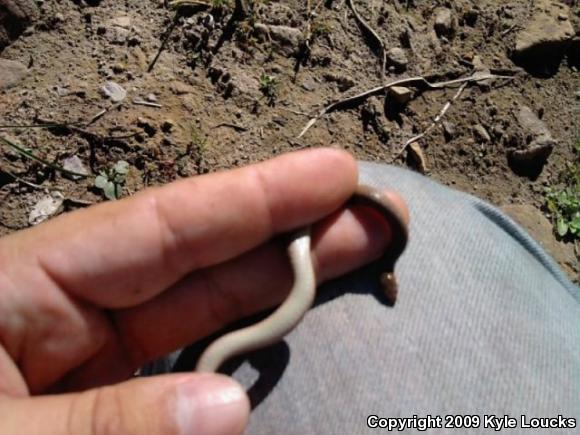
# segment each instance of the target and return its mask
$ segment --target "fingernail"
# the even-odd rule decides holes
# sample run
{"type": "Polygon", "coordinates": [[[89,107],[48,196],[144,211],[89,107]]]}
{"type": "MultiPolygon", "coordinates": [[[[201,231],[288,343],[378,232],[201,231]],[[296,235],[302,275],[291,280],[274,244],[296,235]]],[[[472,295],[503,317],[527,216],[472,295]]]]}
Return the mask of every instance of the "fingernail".
{"type": "Polygon", "coordinates": [[[249,403],[246,393],[238,383],[226,376],[210,374],[202,374],[194,376],[191,380],[187,380],[177,386],[175,409],[176,424],[180,435],[228,435],[241,434],[246,426],[249,414],[249,403]]]}

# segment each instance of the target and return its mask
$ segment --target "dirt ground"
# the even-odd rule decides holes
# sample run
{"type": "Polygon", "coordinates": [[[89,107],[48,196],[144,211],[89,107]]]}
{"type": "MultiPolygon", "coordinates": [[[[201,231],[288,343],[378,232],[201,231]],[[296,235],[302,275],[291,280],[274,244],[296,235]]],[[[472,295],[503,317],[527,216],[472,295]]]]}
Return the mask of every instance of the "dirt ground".
{"type": "MultiPolygon", "coordinates": [[[[545,187],[556,186],[564,166],[576,160],[579,76],[573,47],[549,64],[541,51],[518,54],[518,42],[542,12],[544,0],[491,1],[307,0],[253,1],[246,17],[234,13],[234,1],[206,0],[216,7],[183,7],[178,14],[162,1],[144,0],[48,0],[35,2],[39,12],[10,34],[0,57],[18,62],[27,68],[14,83],[0,90],[0,124],[11,125],[81,122],[73,126],[1,130],[3,136],[59,167],[76,155],[75,172],[87,170],[85,179],[67,175],[24,157],[9,146],[0,147],[0,236],[31,225],[33,208],[49,193],[57,201],[56,213],[105,200],[103,184],[95,185],[95,176],[104,171],[105,181],[114,181],[119,197],[182,177],[244,165],[292,150],[327,145],[340,146],[364,160],[387,162],[421,171],[437,181],[475,195],[503,208],[518,220],[554,255],[571,277],[578,279],[578,250],[573,241],[556,240],[545,212],[545,187]],[[302,137],[298,137],[311,118],[327,105],[399,79],[421,76],[434,83],[472,76],[476,73],[508,77],[458,83],[443,89],[428,89],[424,83],[408,83],[408,90],[384,91],[343,105],[321,117],[302,137]],[[450,100],[451,104],[439,123],[423,138],[405,148],[405,142],[428,129],[450,100]],[[538,153],[531,148],[537,135],[550,140],[538,153]],[[113,173],[117,161],[128,161],[129,167],[113,173]],[[521,120],[527,107],[535,127],[521,120]],[[351,4],[369,27],[356,20],[351,4]],[[102,91],[108,81],[109,94],[102,91]]],[[[577,5],[558,5],[553,18],[558,25],[580,29],[577,5]]],[[[551,44],[550,53],[560,50],[561,45],[551,44]]],[[[0,5],[12,4],[15,0],[0,0],[0,5]]]]}

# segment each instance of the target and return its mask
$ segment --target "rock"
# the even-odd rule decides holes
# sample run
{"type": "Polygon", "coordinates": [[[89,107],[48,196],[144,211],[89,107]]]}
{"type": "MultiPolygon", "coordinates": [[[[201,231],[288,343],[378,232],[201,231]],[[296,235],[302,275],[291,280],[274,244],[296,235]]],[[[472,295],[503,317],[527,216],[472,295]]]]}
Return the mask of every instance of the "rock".
{"type": "Polygon", "coordinates": [[[175,81],[171,83],[170,87],[173,93],[177,95],[181,95],[190,94],[195,92],[195,88],[192,86],[182,82],[178,81],[175,81]]]}
{"type": "Polygon", "coordinates": [[[531,19],[527,21],[525,28],[517,34],[515,50],[513,54],[514,61],[532,74],[542,76],[550,76],[555,73],[575,34],[574,29],[569,19],[563,20],[558,16],[569,16],[570,11],[568,6],[554,1],[546,0],[538,0],[531,19]]]}
{"type": "Polygon", "coordinates": [[[443,127],[445,137],[447,141],[449,141],[455,137],[457,133],[456,125],[452,123],[447,121],[443,121],[442,125],[443,127]]]}
{"type": "Polygon", "coordinates": [[[399,104],[403,105],[409,102],[412,96],[412,92],[410,88],[398,86],[394,86],[389,88],[388,92],[390,97],[394,99],[399,104]]]}
{"type": "Polygon", "coordinates": [[[108,21],[105,27],[104,37],[110,42],[114,44],[124,44],[128,40],[131,33],[131,29],[132,23],[131,18],[127,16],[118,16],[108,21]]]}
{"type": "Polygon", "coordinates": [[[6,59],[0,59],[0,90],[7,89],[13,87],[19,83],[27,74],[28,70],[26,66],[19,62],[6,59]]]}
{"type": "Polygon", "coordinates": [[[396,70],[403,71],[407,68],[408,62],[407,56],[404,50],[398,47],[394,47],[389,49],[387,53],[387,58],[390,65],[394,66],[396,70]]]}
{"type": "Polygon", "coordinates": [[[299,29],[287,26],[269,25],[258,23],[254,26],[255,33],[262,41],[266,41],[271,38],[273,41],[278,42],[281,47],[286,54],[291,54],[294,50],[298,48],[301,43],[303,38],[302,33],[299,29]]]}
{"type": "Polygon", "coordinates": [[[175,121],[172,121],[174,120],[168,118],[164,120],[161,126],[161,130],[165,133],[169,133],[173,130],[176,125],[175,121]]]}
{"type": "Polygon", "coordinates": [[[525,148],[512,151],[508,154],[509,161],[512,168],[517,174],[534,177],[539,174],[557,142],[553,138],[549,130],[543,121],[539,119],[533,111],[528,106],[522,106],[516,116],[518,122],[526,137],[527,143],[525,148]]]}
{"type": "Polygon", "coordinates": [[[303,89],[304,89],[311,92],[315,90],[317,86],[316,82],[311,78],[306,78],[301,85],[303,89]]]}
{"type": "Polygon", "coordinates": [[[383,101],[376,97],[374,96],[369,98],[365,104],[365,109],[371,116],[380,118],[384,116],[385,110],[383,101]]]}
{"type": "Polygon", "coordinates": [[[535,146],[531,146],[525,149],[521,150],[516,150],[511,152],[512,164],[515,164],[519,166],[530,167],[536,167],[538,163],[545,164],[553,149],[553,147],[549,146],[543,146],[537,145],[535,146]]]}
{"type": "Polygon", "coordinates": [[[536,114],[527,106],[521,106],[517,116],[518,122],[527,135],[531,135],[533,139],[533,143],[540,143],[538,144],[549,142],[554,146],[555,142],[552,138],[551,133],[544,122],[538,118],[536,114]]]}
{"type": "Polygon", "coordinates": [[[416,166],[418,171],[424,174],[430,170],[427,165],[427,161],[425,157],[422,149],[417,142],[413,142],[408,146],[409,153],[414,162],[416,166]]]}
{"type": "MultiPolygon", "coordinates": [[[[74,172],[83,175],[89,175],[89,173],[79,157],[75,155],[68,158],[63,161],[63,168],[68,171],[74,172]]],[[[70,175],[71,179],[77,179],[81,178],[80,176],[70,175]]]]}
{"type": "Polygon", "coordinates": [[[430,31],[427,37],[427,42],[429,47],[437,57],[442,54],[443,50],[440,42],[435,31],[430,31]]]}
{"type": "Polygon", "coordinates": [[[572,279],[578,279],[578,271],[573,269],[578,267],[578,262],[575,256],[573,244],[560,243],[556,241],[553,232],[553,228],[549,220],[537,209],[531,205],[506,205],[501,207],[501,210],[508,215],[518,223],[560,264],[572,279]]]}
{"type": "MultiPolygon", "coordinates": [[[[473,65],[474,69],[473,77],[485,77],[490,75],[491,71],[483,61],[479,55],[475,55],[472,60],[473,65]]],[[[484,90],[488,90],[491,88],[491,84],[492,78],[487,80],[481,80],[477,81],[477,85],[484,90]]]]}
{"type": "Polygon", "coordinates": [[[137,126],[143,130],[149,137],[153,137],[157,133],[157,129],[152,121],[144,117],[138,117],[137,120],[137,126]]]}
{"type": "Polygon", "coordinates": [[[226,97],[243,98],[258,99],[262,97],[258,80],[243,73],[241,72],[232,77],[227,86],[225,95],[226,97]]]}
{"type": "Polygon", "coordinates": [[[454,35],[456,25],[455,20],[453,13],[450,9],[446,8],[437,8],[435,12],[435,19],[434,28],[437,35],[439,37],[445,36],[446,37],[454,35]]]}
{"type": "Polygon", "coordinates": [[[345,75],[329,73],[324,75],[324,78],[328,81],[337,83],[339,91],[343,92],[355,86],[354,80],[350,77],[345,75]]]}
{"type": "Polygon", "coordinates": [[[111,99],[112,102],[117,103],[121,102],[125,99],[127,95],[127,91],[120,85],[113,81],[109,81],[102,87],[102,91],[105,96],[111,99]]]}
{"type": "Polygon", "coordinates": [[[368,99],[362,107],[361,112],[363,123],[366,129],[370,126],[374,131],[382,142],[386,143],[389,139],[391,135],[390,127],[385,117],[385,112],[384,101],[374,96],[368,99]]]}
{"type": "Polygon", "coordinates": [[[478,124],[473,127],[474,134],[477,136],[478,139],[485,143],[491,142],[491,138],[487,130],[480,124],[478,124]]]}
{"type": "Polygon", "coordinates": [[[29,215],[28,221],[30,225],[36,225],[46,220],[57,213],[60,209],[64,201],[64,196],[59,192],[52,192],[51,194],[43,197],[35,204],[29,215]]]}
{"type": "Polygon", "coordinates": [[[463,19],[467,25],[471,27],[475,26],[476,23],[479,16],[479,11],[476,9],[470,9],[464,13],[463,18],[463,19]]]}
{"type": "Polygon", "coordinates": [[[31,24],[39,17],[39,10],[35,0],[0,0],[0,51],[6,47],[10,42],[14,40],[31,24]]]}

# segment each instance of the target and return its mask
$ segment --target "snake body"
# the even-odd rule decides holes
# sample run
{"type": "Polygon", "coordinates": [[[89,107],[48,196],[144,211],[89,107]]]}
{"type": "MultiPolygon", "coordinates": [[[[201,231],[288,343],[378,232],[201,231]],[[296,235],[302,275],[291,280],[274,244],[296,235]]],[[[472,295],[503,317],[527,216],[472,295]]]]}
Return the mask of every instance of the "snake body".
{"type": "MultiPolygon", "coordinates": [[[[204,352],[197,363],[196,372],[216,372],[224,362],[235,356],[266,347],[279,341],[297,325],[314,302],[316,291],[316,280],[311,255],[310,227],[308,227],[294,233],[288,248],[288,253],[294,273],[294,284],[286,300],[269,316],[256,324],[225,335],[213,342],[204,352]]],[[[373,209],[388,223],[391,230],[391,242],[380,259],[374,264],[378,269],[379,280],[387,303],[393,305],[396,299],[398,291],[394,270],[395,263],[405,249],[408,238],[408,231],[406,222],[396,206],[378,189],[361,185],[346,205],[369,207],[373,209]]]]}

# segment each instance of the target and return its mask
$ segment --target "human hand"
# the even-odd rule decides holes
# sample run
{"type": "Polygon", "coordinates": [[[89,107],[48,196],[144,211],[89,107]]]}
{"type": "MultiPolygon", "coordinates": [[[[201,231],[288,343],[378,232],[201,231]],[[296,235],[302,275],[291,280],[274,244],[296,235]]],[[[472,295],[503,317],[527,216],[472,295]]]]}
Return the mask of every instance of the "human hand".
{"type": "MultiPolygon", "coordinates": [[[[242,432],[248,419],[249,403],[243,389],[227,376],[190,373],[128,380],[139,366],[201,338],[233,321],[278,304],[291,287],[292,275],[283,246],[271,237],[318,221],[313,230],[313,256],[319,282],[344,274],[378,257],[391,236],[383,221],[364,210],[336,211],[353,193],[357,183],[356,163],[347,153],[329,149],[298,152],[241,169],[182,180],[160,188],[149,189],[130,198],[67,214],[34,228],[0,239],[0,433],[5,434],[232,434],[242,432]]],[[[406,209],[400,198],[393,196],[405,213],[406,209]]]]}

